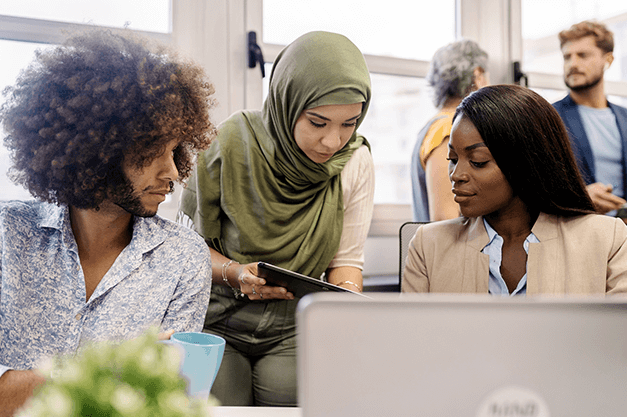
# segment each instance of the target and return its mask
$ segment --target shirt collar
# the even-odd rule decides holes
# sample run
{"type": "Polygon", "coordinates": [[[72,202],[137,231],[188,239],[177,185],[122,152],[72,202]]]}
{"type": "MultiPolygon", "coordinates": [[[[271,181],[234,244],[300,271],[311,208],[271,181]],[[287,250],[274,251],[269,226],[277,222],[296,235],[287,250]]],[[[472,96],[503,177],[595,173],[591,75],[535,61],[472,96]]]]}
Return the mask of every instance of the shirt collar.
{"type": "Polygon", "coordinates": [[[42,202],[39,211],[39,219],[38,226],[42,228],[47,228],[60,229],[63,227],[64,221],[67,217],[69,220],[69,212],[68,207],[63,205],[61,206],[53,204],[42,202]]]}
{"type": "MultiPolygon", "coordinates": [[[[140,217],[134,216],[133,221],[133,234],[130,246],[141,253],[145,253],[150,251],[164,242],[169,235],[168,231],[164,226],[166,221],[158,216],[148,217],[140,217]]],[[[68,206],[62,205],[60,206],[48,203],[42,203],[39,212],[40,219],[37,225],[42,228],[49,228],[71,232],[71,226],[68,206]]]]}
{"type": "Polygon", "coordinates": [[[166,220],[158,216],[148,217],[140,217],[134,216],[133,235],[130,245],[141,253],[149,252],[164,242],[169,235],[169,228],[165,227],[166,220]]]}
{"type": "MultiPolygon", "coordinates": [[[[485,218],[483,218],[483,222],[488,235],[489,241],[484,247],[484,249],[492,244],[494,240],[498,237],[500,237],[496,231],[491,227],[485,218]]],[[[540,241],[534,233],[533,228],[529,235],[527,236],[523,245],[526,252],[528,252],[529,243],[539,243],[540,241]]]]}
{"type": "Polygon", "coordinates": [[[484,217],[483,220],[484,226],[488,235],[488,242],[484,247],[484,248],[491,245],[495,239],[499,236],[496,231],[492,228],[486,220],[484,217]]]}

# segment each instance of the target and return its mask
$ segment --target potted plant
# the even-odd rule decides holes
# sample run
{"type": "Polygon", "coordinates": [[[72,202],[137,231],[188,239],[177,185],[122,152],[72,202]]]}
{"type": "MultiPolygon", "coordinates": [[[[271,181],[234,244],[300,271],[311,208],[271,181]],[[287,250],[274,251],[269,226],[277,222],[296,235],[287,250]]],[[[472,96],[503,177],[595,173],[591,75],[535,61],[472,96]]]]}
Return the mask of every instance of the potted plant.
{"type": "Polygon", "coordinates": [[[218,405],[214,399],[204,400],[189,398],[186,393],[186,382],[179,374],[180,354],[175,347],[157,342],[157,330],[151,330],[142,336],[119,344],[95,344],[80,350],[79,354],[72,358],[54,358],[43,370],[53,377],[29,400],[17,415],[19,417],[119,416],[146,417],[162,416],[167,417],[210,417],[210,405],[218,405]]]}

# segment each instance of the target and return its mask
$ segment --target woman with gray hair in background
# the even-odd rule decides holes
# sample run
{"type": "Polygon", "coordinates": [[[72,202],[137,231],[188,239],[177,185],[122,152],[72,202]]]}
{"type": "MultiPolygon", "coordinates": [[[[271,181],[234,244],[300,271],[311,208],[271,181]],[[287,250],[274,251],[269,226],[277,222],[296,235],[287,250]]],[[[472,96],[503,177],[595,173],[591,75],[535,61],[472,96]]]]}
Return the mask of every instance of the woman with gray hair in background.
{"type": "Polygon", "coordinates": [[[433,91],[433,102],[439,111],[419,132],[417,142],[412,153],[411,166],[413,220],[418,221],[435,221],[459,217],[459,208],[450,191],[450,181],[448,175],[447,146],[453,118],[456,108],[464,97],[489,83],[487,71],[488,55],[473,41],[465,39],[448,44],[435,52],[426,78],[433,91]]]}

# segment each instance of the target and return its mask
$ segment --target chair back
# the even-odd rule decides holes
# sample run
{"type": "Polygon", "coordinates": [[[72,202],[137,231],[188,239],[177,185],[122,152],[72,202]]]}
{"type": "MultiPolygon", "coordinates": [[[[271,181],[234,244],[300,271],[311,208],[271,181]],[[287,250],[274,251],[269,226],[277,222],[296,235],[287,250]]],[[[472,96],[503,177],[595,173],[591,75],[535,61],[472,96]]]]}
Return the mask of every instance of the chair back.
{"type": "Polygon", "coordinates": [[[399,292],[400,290],[400,286],[402,282],[404,269],[408,252],[409,243],[414,236],[418,227],[428,222],[406,222],[401,225],[399,232],[399,239],[400,243],[399,254],[399,292]]]}

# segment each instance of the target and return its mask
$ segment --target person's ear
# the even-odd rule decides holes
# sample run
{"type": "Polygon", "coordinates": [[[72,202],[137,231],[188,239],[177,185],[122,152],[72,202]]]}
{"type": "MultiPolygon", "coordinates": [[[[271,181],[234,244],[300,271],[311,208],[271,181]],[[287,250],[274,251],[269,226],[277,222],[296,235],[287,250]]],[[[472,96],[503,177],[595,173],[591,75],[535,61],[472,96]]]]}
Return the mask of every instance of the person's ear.
{"type": "Polygon", "coordinates": [[[488,74],[483,68],[479,67],[475,67],[473,71],[473,81],[474,89],[477,90],[488,85],[489,83],[489,78],[488,74]]]}
{"type": "Polygon", "coordinates": [[[614,54],[610,52],[606,54],[605,55],[604,59],[605,57],[604,71],[607,71],[610,67],[614,59],[613,55],[614,54]]]}

